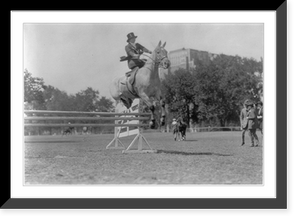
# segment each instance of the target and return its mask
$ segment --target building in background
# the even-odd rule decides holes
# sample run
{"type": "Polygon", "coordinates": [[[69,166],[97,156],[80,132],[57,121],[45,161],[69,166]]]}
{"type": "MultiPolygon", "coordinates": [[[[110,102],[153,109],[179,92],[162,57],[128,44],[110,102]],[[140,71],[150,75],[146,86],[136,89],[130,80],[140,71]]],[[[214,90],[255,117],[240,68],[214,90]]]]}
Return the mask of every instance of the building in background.
{"type": "Polygon", "coordinates": [[[211,60],[217,56],[217,54],[209,53],[211,52],[197,50],[188,48],[184,48],[175,50],[169,52],[168,57],[171,63],[169,70],[166,70],[160,69],[160,75],[162,79],[166,74],[170,72],[173,73],[180,68],[188,70],[194,69],[196,66],[196,60],[201,61],[205,64],[208,64],[211,60]]]}

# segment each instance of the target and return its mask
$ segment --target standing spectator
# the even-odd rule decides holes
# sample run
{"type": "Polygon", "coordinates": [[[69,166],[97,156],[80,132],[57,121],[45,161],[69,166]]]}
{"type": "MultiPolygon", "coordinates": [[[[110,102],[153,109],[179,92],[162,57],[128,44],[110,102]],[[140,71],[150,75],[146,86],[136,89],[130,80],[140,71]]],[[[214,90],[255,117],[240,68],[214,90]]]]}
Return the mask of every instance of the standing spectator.
{"type": "Polygon", "coordinates": [[[251,141],[251,147],[253,147],[254,145],[254,140],[256,141],[255,146],[259,146],[258,145],[259,141],[258,142],[258,138],[256,134],[257,122],[257,118],[256,109],[254,107],[253,102],[249,101],[246,103],[247,111],[247,121],[248,119],[247,127],[248,131],[249,129],[249,134],[251,141]]]}
{"type": "Polygon", "coordinates": [[[243,105],[243,107],[240,114],[240,121],[242,133],[242,142],[241,146],[243,146],[245,143],[245,133],[247,130],[247,126],[248,122],[247,117],[247,112],[246,103],[248,103],[248,99],[247,101],[246,99],[243,105]]]}
{"type": "Polygon", "coordinates": [[[172,125],[172,129],[175,142],[176,141],[178,136],[179,136],[179,127],[178,122],[175,117],[174,119],[173,117],[172,125]]]}
{"type": "Polygon", "coordinates": [[[263,104],[261,101],[257,103],[257,117],[258,123],[257,130],[258,128],[261,132],[261,135],[263,135],[263,104]]]}

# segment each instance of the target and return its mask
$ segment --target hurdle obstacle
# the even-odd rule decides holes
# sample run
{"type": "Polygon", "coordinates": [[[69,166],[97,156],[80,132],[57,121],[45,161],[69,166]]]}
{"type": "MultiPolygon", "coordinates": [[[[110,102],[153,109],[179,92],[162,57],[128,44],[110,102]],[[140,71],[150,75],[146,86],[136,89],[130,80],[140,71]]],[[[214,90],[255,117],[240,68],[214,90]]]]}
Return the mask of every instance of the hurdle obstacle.
{"type": "MultiPolygon", "coordinates": [[[[139,129],[130,129],[130,127],[126,126],[119,126],[121,127],[116,127],[114,128],[115,138],[116,138],[115,141],[116,143],[115,148],[119,147],[118,146],[118,142],[120,142],[124,149],[124,146],[119,139],[120,138],[127,137],[129,136],[138,134],[139,129]]],[[[116,113],[124,113],[124,116],[121,117],[129,117],[125,115],[127,114],[125,113],[139,113],[140,109],[140,101],[139,99],[135,99],[132,104],[132,106],[128,109],[122,104],[124,103],[116,103],[115,110],[116,113]]],[[[118,124],[130,123],[135,124],[139,123],[139,120],[116,120],[115,123],[118,124]]]]}
{"type": "Polygon", "coordinates": [[[118,134],[114,133],[114,139],[106,146],[107,150],[114,141],[115,143],[115,148],[120,142],[123,146],[123,153],[143,153],[156,152],[149,144],[146,139],[142,134],[142,127],[149,125],[141,123],[142,120],[150,120],[151,113],[126,113],[125,116],[123,112],[121,113],[99,112],[88,112],[66,111],[59,111],[37,110],[25,110],[24,113],[26,115],[24,118],[24,126],[41,127],[95,127],[104,126],[117,128],[118,127],[137,127],[137,134],[136,136],[127,148],[122,144],[118,136],[118,134]],[[114,123],[98,123],[102,120],[114,120],[114,123]],[[133,145],[138,139],[138,146],[137,150],[133,150],[133,145]],[[148,149],[144,149],[142,144],[143,140],[147,145],[148,149]],[[78,121],[84,121],[88,122],[89,121],[93,123],[78,123],[78,121]],[[136,122],[131,122],[134,120],[136,122]]]}
{"type": "MultiPolygon", "coordinates": [[[[127,137],[132,135],[136,135],[135,137],[130,144],[125,150],[123,150],[123,153],[128,153],[132,152],[143,153],[155,152],[157,151],[153,150],[142,133],[143,129],[141,126],[137,126],[137,128],[135,129],[130,129],[130,127],[126,125],[129,124],[140,124],[141,119],[131,118],[132,119],[120,120],[116,120],[116,125],[123,124],[125,124],[121,126],[115,127],[113,140],[108,144],[106,148],[108,149],[124,149],[125,147],[123,143],[121,142],[120,138],[122,138],[127,137]],[[138,144],[138,146],[137,150],[132,149],[136,141],[138,144]],[[143,146],[143,141],[147,145],[148,149],[144,149],[143,146]]],[[[139,99],[135,99],[132,104],[130,108],[128,109],[121,103],[117,103],[115,107],[115,112],[118,113],[123,113],[124,115],[120,117],[130,117],[127,115],[140,114],[141,112],[140,108],[141,106],[141,100],[139,99]]],[[[149,118],[150,121],[150,118],[151,114],[147,114],[149,118]]]]}

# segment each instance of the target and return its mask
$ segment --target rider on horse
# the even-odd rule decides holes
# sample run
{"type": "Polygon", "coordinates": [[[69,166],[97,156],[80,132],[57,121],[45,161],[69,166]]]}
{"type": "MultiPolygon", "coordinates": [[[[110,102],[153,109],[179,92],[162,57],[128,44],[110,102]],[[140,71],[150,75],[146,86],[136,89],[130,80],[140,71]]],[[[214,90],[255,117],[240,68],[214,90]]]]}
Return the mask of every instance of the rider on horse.
{"type": "MultiPolygon", "coordinates": [[[[152,52],[140,44],[139,43],[135,43],[137,36],[135,36],[133,32],[132,32],[127,35],[127,40],[128,44],[125,46],[125,50],[127,54],[127,56],[122,56],[120,59],[120,61],[128,61],[128,67],[132,70],[133,70],[137,67],[140,68],[144,66],[145,62],[145,60],[140,59],[140,55],[144,53],[144,52],[149,53],[151,54],[152,52]]],[[[127,73],[126,72],[126,76],[130,76],[131,72],[127,73]]]]}
{"type": "MultiPolygon", "coordinates": [[[[123,56],[120,58],[120,62],[128,60],[128,67],[132,70],[124,74],[127,78],[127,83],[123,81],[123,84],[128,86],[127,87],[128,91],[135,95],[135,93],[133,89],[133,87],[135,80],[135,76],[139,68],[143,67],[145,64],[146,60],[140,59],[140,57],[144,52],[149,53],[151,54],[152,52],[140,44],[139,43],[135,43],[137,36],[135,36],[133,32],[132,32],[127,35],[127,40],[128,44],[125,46],[125,50],[127,54],[127,56],[123,56]]],[[[124,96],[120,95],[121,99],[126,107],[130,107],[132,103],[132,99],[123,97],[124,96]]]]}

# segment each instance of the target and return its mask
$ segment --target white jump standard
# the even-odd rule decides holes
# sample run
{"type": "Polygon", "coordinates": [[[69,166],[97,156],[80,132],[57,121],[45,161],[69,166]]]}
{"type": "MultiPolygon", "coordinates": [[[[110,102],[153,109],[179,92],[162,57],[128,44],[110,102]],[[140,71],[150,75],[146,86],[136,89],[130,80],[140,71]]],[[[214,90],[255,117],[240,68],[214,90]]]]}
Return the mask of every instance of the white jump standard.
{"type": "Polygon", "coordinates": [[[114,129],[114,137],[112,141],[107,145],[106,149],[125,149],[122,153],[152,153],[156,152],[149,144],[145,137],[142,134],[143,130],[141,122],[146,115],[149,121],[150,121],[151,114],[140,113],[140,100],[136,98],[133,102],[132,106],[128,109],[121,103],[117,104],[115,109],[116,113],[123,113],[123,116],[119,116],[120,119],[115,121],[116,125],[114,129]],[[120,138],[131,136],[132,135],[136,135],[135,137],[126,149],[124,145],[121,141],[120,138]],[[129,127],[130,123],[131,125],[137,127],[136,129],[131,129],[131,131],[129,127]],[[148,148],[149,149],[143,149],[143,140],[148,148]],[[137,141],[137,149],[132,148],[137,141]],[[127,121],[122,119],[120,118],[128,118],[127,121]],[[136,115],[134,117],[129,115],[136,115]],[[123,124],[122,127],[118,125],[123,124]]]}

